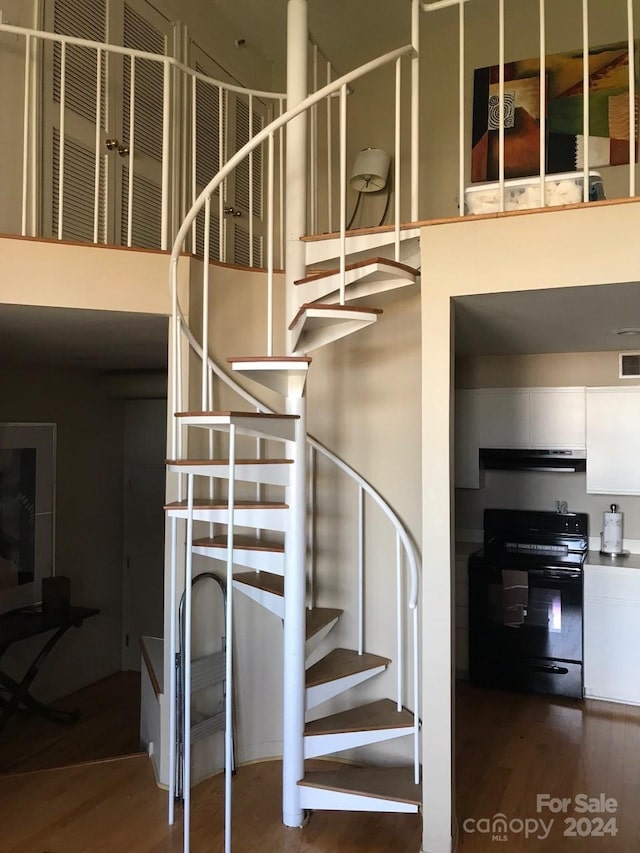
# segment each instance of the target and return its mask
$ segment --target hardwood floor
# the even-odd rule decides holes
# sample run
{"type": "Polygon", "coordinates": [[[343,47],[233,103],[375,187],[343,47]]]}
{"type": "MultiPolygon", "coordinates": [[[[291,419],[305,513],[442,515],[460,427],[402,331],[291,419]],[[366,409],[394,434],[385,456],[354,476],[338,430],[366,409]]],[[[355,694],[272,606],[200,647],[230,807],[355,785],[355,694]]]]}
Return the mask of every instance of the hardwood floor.
{"type": "MultiPolygon", "coordinates": [[[[157,789],[150,763],[145,755],[93,765],[0,778],[0,798],[3,813],[0,843],[2,853],[175,853],[182,850],[182,830],[179,822],[172,829],[166,825],[166,792],[157,789]]],[[[340,813],[316,813],[303,830],[289,829],[281,825],[281,762],[266,762],[239,768],[234,784],[233,851],[240,853],[415,853],[420,850],[421,820],[419,815],[379,815],[340,813]]],[[[197,786],[192,794],[192,848],[195,853],[219,853],[223,848],[223,777],[219,775],[197,786]]],[[[326,762],[309,762],[317,768],[330,769],[341,766],[326,762]]]]}
{"type": "MultiPolygon", "coordinates": [[[[640,708],[590,701],[581,703],[557,698],[485,691],[460,683],[457,690],[457,813],[459,833],[458,853],[532,852],[538,850],[553,853],[636,853],[640,848],[640,708]],[[582,793],[594,798],[603,794],[618,801],[615,813],[575,813],[575,797],[582,793]],[[615,818],[617,835],[565,837],[565,818],[587,819],[575,827],[582,832],[599,828],[597,818],[615,818]],[[538,793],[571,800],[566,814],[535,810],[538,793]],[[506,838],[493,839],[480,822],[502,813],[508,823],[506,838]],[[555,820],[546,838],[537,838],[543,827],[530,823],[531,837],[527,838],[519,821],[555,820]]],[[[166,793],[157,787],[149,760],[145,755],[42,772],[0,776],[0,853],[178,853],[182,848],[180,821],[171,829],[166,824],[166,793]]],[[[240,767],[234,782],[233,850],[238,853],[419,853],[421,836],[420,815],[314,813],[304,830],[292,830],[281,826],[281,762],[268,762],[240,767]]],[[[193,853],[217,853],[222,849],[223,779],[220,775],[197,786],[193,792],[193,853]]],[[[345,765],[310,761],[317,769],[338,770],[345,765]]],[[[102,739],[118,742],[117,723],[102,739]]],[[[96,712],[94,726],[109,729],[96,712]]]]}
{"type": "Polygon", "coordinates": [[[457,691],[457,810],[460,853],[483,853],[497,849],[515,853],[522,851],[544,850],[562,853],[568,850],[587,853],[636,853],[640,848],[640,708],[590,700],[582,702],[549,697],[480,690],[461,683],[457,691]],[[508,820],[554,820],[546,840],[535,836],[544,834],[540,824],[527,840],[516,821],[504,841],[492,840],[491,833],[479,832],[484,826],[473,822],[501,813],[508,820]],[[596,797],[603,793],[618,802],[616,812],[576,812],[576,796],[580,794],[596,797]],[[546,808],[537,811],[537,794],[548,794],[556,798],[570,798],[566,812],[553,813],[546,808]],[[616,835],[593,836],[601,825],[615,818],[616,835]],[[577,827],[584,837],[564,835],[578,819],[584,819],[577,827]]]}
{"type": "Polygon", "coordinates": [[[133,672],[122,672],[106,678],[54,703],[54,707],[62,709],[80,709],[81,718],[74,724],[66,725],[31,716],[14,716],[0,734],[0,773],[33,771],[130,754],[139,752],[140,674],[133,672]]]}

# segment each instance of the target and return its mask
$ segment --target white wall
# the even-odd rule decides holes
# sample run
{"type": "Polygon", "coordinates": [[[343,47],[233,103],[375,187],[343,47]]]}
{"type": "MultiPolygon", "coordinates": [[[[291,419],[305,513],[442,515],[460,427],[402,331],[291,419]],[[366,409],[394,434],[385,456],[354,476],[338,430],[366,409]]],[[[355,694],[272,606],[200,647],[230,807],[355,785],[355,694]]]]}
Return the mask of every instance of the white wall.
{"type": "Polygon", "coordinates": [[[204,0],[154,0],[154,5],[173,21],[180,21],[187,27],[193,39],[220,65],[237,81],[243,85],[268,90],[272,89],[272,65],[254,45],[246,44],[240,48],[236,47],[235,40],[242,37],[215,7],[215,3],[204,0]]]}
{"type": "MultiPolygon", "coordinates": [[[[99,608],[100,614],[87,620],[81,628],[69,630],[54,651],[34,683],[34,694],[47,699],[62,696],[120,670],[122,595],[122,402],[109,398],[101,386],[98,373],[51,367],[44,364],[25,366],[3,363],[0,367],[3,391],[0,401],[0,421],[57,423],[56,508],[56,574],[70,577],[72,603],[99,608]]],[[[3,659],[8,671],[22,675],[42,644],[42,637],[14,645],[3,659]]]]}
{"type": "MultiPolygon", "coordinates": [[[[311,354],[313,359],[308,385],[308,430],[364,476],[383,496],[405,522],[420,549],[422,542],[420,480],[421,416],[420,403],[420,295],[404,297],[398,291],[397,300],[388,302],[375,325],[311,354]]],[[[319,605],[345,608],[345,613],[327,641],[329,648],[335,646],[357,647],[357,486],[320,458],[318,497],[320,515],[317,527],[318,557],[317,584],[319,605]]],[[[365,556],[365,651],[386,656],[394,661],[385,674],[340,697],[316,713],[317,717],[380,698],[395,698],[396,659],[395,534],[385,516],[367,499],[365,506],[366,549],[365,556]]],[[[358,753],[360,760],[386,762],[411,761],[410,738],[358,753]]],[[[404,703],[413,708],[409,677],[405,684],[404,703]]],[[[424,565],[423,578],[430,569],[428,562],[424,565]]],[[[404,665],[409,673],[410,655],[404,665]]]]}
{"type": "Polygon", "coordinates": [[[429,544],[430,568],[423,585],[423,658],[425,662],[423,684],[423,767],[428,768],[423,785],[424,852],[449,853],[451,846],[451,819],[455,817],[453,751],[453,705],[450,689],[454,676],[453,609],[455,602],[452,545],[455,502],[452,481],[453,445],[452,441],[455,331],[452,315],[452,300],[463,295],[519,290],[530,290],[637,281],[635,253],[628,248],[634,245],[638,210],[637,203],[596,209],[589,208],[481,221],[469,220],[423,228],[421,237],[423,294],[429,294],[423,301],[423,536],[429,544]],[[520,264],[515,277],[511,265],[496,265],[503,246],[509,244],[513,257],[528,257],[528,263],[520,264]],[[529,246],[544,246],[544,251],[532,257],[529,246]],[[599,251],[603,238],[609,247],[607,254],[599,251]]]}
{"type": "MultiPolygon", "coordinates": [[[[135,250],[125,251],[115,247],[60,244],[53,240],[45,241],[0,236],[0,299],[2,303],[12,304],[170,315],[171,303],[168,281],[169,259],[167,253],[135,250]]],[[[184,275],[179,281],[179,286],[184,286],[184,275]]]]}

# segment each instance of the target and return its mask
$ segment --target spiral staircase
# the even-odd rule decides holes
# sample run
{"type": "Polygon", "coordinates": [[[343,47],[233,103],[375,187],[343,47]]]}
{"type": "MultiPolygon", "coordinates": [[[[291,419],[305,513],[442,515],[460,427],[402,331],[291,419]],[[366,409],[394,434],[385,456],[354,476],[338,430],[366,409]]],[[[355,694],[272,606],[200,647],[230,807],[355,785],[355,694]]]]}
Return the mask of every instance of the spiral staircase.
{"type": "MultiPolygon", "coordinates": [[[[319,241],[302,241],[307,261],[306,274],[288,282],[287,355],[274,355],[272,326],[268,333],[267,352],[252,355],[230,354],[224,367],[211,358],[208,336],[209,280],[204,281],[202,330],[191,328],[178,301],[177,270],[182,248],[196,215],[207,208],[217,187],[248,153],[321,98],[346,87],[342,79],[273,122],[228,162],[203,192],[179,232],[172,255],[171,278],[174,305],[172,378],[174,423],[169,471],[175,479],[177,500],[167,502],[172,542],[170,659],[175,658],[175,608],[181,592],[181,564],[184,559],[185,659],[191,661],[191,582],[194,556],[225,561],[227,591],[226,638],[234,637],[234,592],[247,596],[283,624],[283,822],[289,826],[302,826],[314,809],[416,813],[421,805],[418,685],[418,551],[405,525],[375,488],[307,433],[305,387],[312,364],[311,352],[381,321],[385,303],[419,287],[417,230],[398,226],[363,234],[347,234],[343,220],[341,232],[319,241]],[[328,637],[343,615],[339,600],[331,607],[318,607],[309,591],[307,531],[310,511],[308,480],[309,445],[340,467],[383,509],[395,532],[397,543],[397,648],[388,657],[366,651],[360,603],[358,638],[354,648],[336,647],[322,656],[328,637]],[[405,766],[351,767],[337,771],[306,771],[304,761],[412,736],[413,763],[405,766]],[[309,721],[309,711],[385,672],[396,659],[397,694],[309,721]],[[242,399],[238,410],[213,411],[214,384],[220,380],[242,399]],[[201,362],[200,404],[193,404],[187,365],[194,362],[182,353],[186,349],[201,362]],[[246,390],[247,382],[264,387],[281,402],[272,409],[246,390]],[[209,455],[189,455],[195,433],[208,435],[209,455]],[[237,451],[247,438],[256,439],[254,456],[237,451]],[[252,485],[255,495],[246,500],[246,484],[252,485]],[[265,456],[264,445],[279,450],[265,456]]],[[[231,850],[233,651],[228,641],[225,702],[226,850],[231,850]]],[[[192,713],[187,699],[179,717],[184,721],[183,812],[185,851],[189,851],[192,713]]],[[[169,820],[174,821],[175,753],[170,758],[169,820]]],[[[185,697],[191,697],[191,667],[185,665],[185,697]]],[[[171,739],[175,742],[175,711],[170,721],[171,739]]],[[[360,596],[362,600],[362,558],[358,565],[360,596]]],[[[410,47],[390,55],[392,59],[411,52],[410,47]]],[[[169,691],[175,697],[175,681],[169,691]]]]}

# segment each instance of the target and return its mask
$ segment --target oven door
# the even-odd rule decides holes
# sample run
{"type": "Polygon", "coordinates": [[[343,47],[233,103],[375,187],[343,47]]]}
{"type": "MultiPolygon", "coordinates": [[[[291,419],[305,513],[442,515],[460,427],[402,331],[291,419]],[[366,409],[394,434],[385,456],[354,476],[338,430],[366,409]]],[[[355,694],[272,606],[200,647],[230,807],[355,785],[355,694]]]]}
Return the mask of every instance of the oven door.
{"type": "Polygon", "coordinates": [[[582,572],[544,567],[522,571],[515,567],[474,566],[470,562],[470,670],[472,681],[479,684],[578,697],[582,695],[582,572]]]}

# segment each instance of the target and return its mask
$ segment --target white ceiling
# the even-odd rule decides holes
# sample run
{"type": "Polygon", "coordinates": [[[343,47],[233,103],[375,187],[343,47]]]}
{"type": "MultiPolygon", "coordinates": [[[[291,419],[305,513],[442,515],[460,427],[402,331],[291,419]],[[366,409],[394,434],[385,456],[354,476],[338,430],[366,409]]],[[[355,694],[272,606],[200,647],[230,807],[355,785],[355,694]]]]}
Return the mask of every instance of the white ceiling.
{"type": "Polygon", "coordinates": [[[456,299],[456,354],[461,355],[483,355],[640,350],[640,336],[621,336],[613,334],[613,330],[632,327],[640,328],[640,283],[595,286],[481,295],[456,299]]]}
{"type": "MultiPolygon", "coordinates": [[[[309,28],[314,40],[342,74],[366,60],[407,43],[410,38],[410,0],[317,0],[309,2],[309,28]]],[[[283,66],[283,58],[286,54],[286,30],[287,0],[214,0],[213,5],[231,25],[236,38],[245,38],[248,44],[276,64],[283,66]]]]}
{"type": "Polygon", "coordinates": [[[87,369],[108,370],[145,370],[166,368],[167,356],[168,318],[159,315],[8,305],[0,305],[0,363],[39,363],[87,369]]]}

